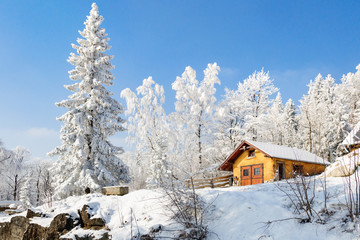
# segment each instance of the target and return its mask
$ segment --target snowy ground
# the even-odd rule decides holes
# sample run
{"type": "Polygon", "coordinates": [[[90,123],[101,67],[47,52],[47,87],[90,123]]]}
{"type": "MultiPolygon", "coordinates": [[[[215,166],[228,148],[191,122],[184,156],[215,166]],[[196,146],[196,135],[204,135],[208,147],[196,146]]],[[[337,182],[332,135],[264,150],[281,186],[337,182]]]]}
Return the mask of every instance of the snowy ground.
{"type": "MultiPolygon", "coordinates": [[[[253,239],[271,240],[282,239],[335,239],[360,239],[359,231],[349,232],[354,227],[352,223],[342,221],[347,214],[344,204],[343,184],[344,178],[327,178],[328,190],[330,194],[328,205],[330,210],[335,212],[331,217],[322,216],[327,224],[313,223],[302,224],[293,219],[266,224],[269,221],[285,219],[296,217],[289,200],[273,183],[242,187],[235,187],[220,189],[206,189],[198,190],[199,194],[208,204],[212,203],[205,220],[211,233],[209,239],[213,240],[220,239],[230,240],[244,239],[248,240],[253,239]]],[[[70,197],[62,201],[55,202],[51,208],[44,206],[36,208],[36,210],[48,213],[49,218],[34,218],[33,221],[47,227],[50,223],[52,218],[60,213],[70,213],[74,218],[78,216],[77,210],[86,204],[92,208],[90,215],[103,218],[106,222],[113,239],[130,239],[130,235],[135,235],[138,231],[143,234],[148,233],[151,228],[161,223],[164,227],[161,237],[172,236],[173,231],[181,227],[169,218],[170,214],[163,205],[166,199],[161,191],[140,190],[121,197],[115,196],[105,196],[94,194],[77,197],[70,197]]],[[[323,193],[318,180],[319,185],[316,189],[315,210],[320,211],[323,207],[323,193]]],[[[78,234],[95,233],[88,230],[76,229],[68,234],[69,237],[78,234]]],[[[9,217],[1,215],[0,222],[9,221],[9,217]]],[[[281,182],[280,186],[284,189],[290,190],[285,182],[281,182]]]]}
{"type": "MultiPolygon", "coordinates": [[[[283,221],[275,222],[270,225],[265,224],[269,221],[282,220],[297,217],[294,212],[289,199],[272,183],[258,185],[242,187],[235,187],[215,190],[207,189],[200,191],[200,195],[209,201],[216,198],[215,207],[212,213],[209,226],[211,231],[217,234],[210,239],[224,239],[228,240],[245,239],[261,239],[265,240],[286,239],[298,240],[309,239],[335,239],[359,239],[356,234],[343,232],[353,226],[342,226],[342,218],[346,213],[344,208],[336,214],[332,216],[326,224],[310,223],[300,224],[298,220],[292,219],[283,221]]],[[[342,190],[343,186],[342,179],[328,179],[329,189],[331,196],[329,204],[332,209],[338,209],[343,203],[338,201],[344,197],[337,190],[342,190]]],[[[323,208],[323,201],[322,188],[319,188],[315,206],[318,211],[323,208]]],[[[286,190],[288,188],[287,183],[283,182],[279,185],[286,190]]]]}

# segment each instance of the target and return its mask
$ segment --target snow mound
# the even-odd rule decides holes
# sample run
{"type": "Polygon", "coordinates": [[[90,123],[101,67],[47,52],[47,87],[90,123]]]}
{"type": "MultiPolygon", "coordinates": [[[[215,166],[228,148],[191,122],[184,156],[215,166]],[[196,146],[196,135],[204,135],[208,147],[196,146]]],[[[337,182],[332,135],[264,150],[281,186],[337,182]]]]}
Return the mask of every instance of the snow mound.
{"type": "Polygon", "coordinates": [[[325,174],[330,177],[341,177],[348,176],[352,175],[360,164],[360,149],[355,149],[357,150],[353,151],[346,155],[338,158],[337,159],[336,161],[326,168],[325,174]]]}

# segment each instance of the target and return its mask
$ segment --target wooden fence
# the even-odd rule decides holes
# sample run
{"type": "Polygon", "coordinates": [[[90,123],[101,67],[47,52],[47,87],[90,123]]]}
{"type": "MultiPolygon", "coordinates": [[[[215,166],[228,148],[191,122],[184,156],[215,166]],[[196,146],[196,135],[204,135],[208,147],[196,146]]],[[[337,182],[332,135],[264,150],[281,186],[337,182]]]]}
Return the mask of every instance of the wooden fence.
{"type": "MultiPolygon", "coordinates": [[[[225,175],[227,176],[216,177],[218,178],[204,179],[192,179],[192,181],[195,189],[199,189],[208,187],[212,188],[229,187],[230,185],[230,178],[234,177],[232,176],[234,175],[225,175]]],[[[185,179],[185,184],[186,188],[192,188],[190,187],[192,186],[191,179],[187,179],[186,181],[185,179]]]]}

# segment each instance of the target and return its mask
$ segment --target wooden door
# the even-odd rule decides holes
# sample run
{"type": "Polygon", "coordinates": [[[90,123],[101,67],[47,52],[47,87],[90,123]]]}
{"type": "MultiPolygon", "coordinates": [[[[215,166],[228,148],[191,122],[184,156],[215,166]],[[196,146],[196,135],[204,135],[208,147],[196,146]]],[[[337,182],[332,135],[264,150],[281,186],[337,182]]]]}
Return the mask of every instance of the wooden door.
{"type": "Polygon", "coordinates": [[[243,166],[245,167],[241,167],[241,186],[250,185],[252,184],[251,179],[251,166],[243,166]]]}
{"type": "Polygon", "coordinates": [[[255,165],[245,166],[241,167],[241,186],[252,185],[256,184],[263,183],[263,164],[259,164],[255,165]]]}
{"type": "Polygon", "coordinates": [[[277,162],[278,170],[277,168],[278,176],[278,180],[281,180],[285,178],[284,163],[280,162],[277,162]]]}
{"type": "Polygon", "coordinates": [[[263,183],[263,169],[262,164],[257,164],[259,165],[253,165],[252,168],[252,184],[256,184],[263,183]]]}

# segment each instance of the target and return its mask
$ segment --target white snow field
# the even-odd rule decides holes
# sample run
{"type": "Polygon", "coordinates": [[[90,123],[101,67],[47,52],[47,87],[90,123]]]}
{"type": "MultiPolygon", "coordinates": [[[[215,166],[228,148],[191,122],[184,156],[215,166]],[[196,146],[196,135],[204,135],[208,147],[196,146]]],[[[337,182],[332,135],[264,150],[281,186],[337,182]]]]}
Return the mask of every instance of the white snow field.
{"type": "MultiPolygon", "coordinates": [[[[210,206],[206,215],[205,224],[209,226],[210,234],[208,239],[215,240],[219,239],[223,240],[256,239],[268,240],[289,239],[296,240],[311,239],[326,239],[333,240],[360,239],[358,227],[349,221],[344,221],[347,213],[345,205],[345,196],[343,191],[345,178],[327,178],[328,191],[330,195],[328,202],[328,209],[334,213],[331,217],[320,215],[327,223],[323,224],[314,222],[308,223],[301,223],[293,217],[300,217],[294,212],[289,200],[282,191],[277,188],[274,183],[268,183],[250,186],[215,189],[202,189],[196,191],[210,206]],[[283,220],[267,225],[266,221],[283,220]]],[[[151,228],[160,224],[164,226],[164,230],[156,234],[161,239],[174,237],[174,230],[182,228],[170,218],[170,214],[164,206],[166,198],[161,190],[138,190],[123,196],[105,196],[98,194],[92,194],[75,197],[70,197],[64,200],[54,202],[51,208],[44,205],[33,209],[47,214],[49,218],[33,218],[32,222],[48,227],[53,217],[60,213],[68,213],[74,217],[78,217],[78,212],[86,203],[92,209],[89,213],[95,217],[100,217],[105,220],[113,240],[120,240],[129,239],[139,231],[142,235],[148,233],[151,228]]],[[[317,180],[316,195],[314,206],[319,213],[323,207],[323,201],[324,197],[319,175],[317,180]]],[[[65,237],[72,237],[76,235],[92,234],[100,236],[105,230],[99,231],[86,230],[77,228],[68,233],[65,237]]],[[[290,193],[289,186],[286,182],[278,182],[281,188],[290,193]]],[[[9,221],[10,217],[1,215],[0,222],[9,221]]]]}

